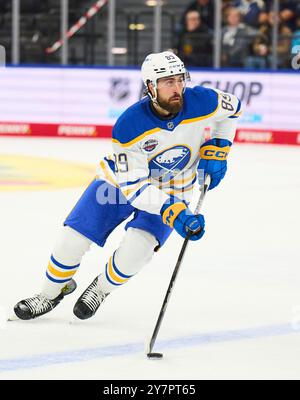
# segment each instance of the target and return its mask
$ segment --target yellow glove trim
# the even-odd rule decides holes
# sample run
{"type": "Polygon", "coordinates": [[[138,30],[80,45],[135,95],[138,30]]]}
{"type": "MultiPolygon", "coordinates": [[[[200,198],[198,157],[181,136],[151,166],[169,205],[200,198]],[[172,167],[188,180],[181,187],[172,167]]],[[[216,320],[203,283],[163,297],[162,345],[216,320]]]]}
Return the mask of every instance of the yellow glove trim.
{"type": "Polygon", "coordinates": [[[186,209],[187,208],[185,204],[183,203],[177,203],[170,205],[163,213],[162,218],[164,223],[172,228],[175,220],[180,212],[186,209]]]}
{"type": "Polygon", "coordinates": [[[226,160],[227,157],[230,150],[230,146],[223,147],[221,148],[217,146],[212,145],[208,145],[200,148],[200,155],[201,159],[212,160],[216,160],[221,161],[226,160]]]}

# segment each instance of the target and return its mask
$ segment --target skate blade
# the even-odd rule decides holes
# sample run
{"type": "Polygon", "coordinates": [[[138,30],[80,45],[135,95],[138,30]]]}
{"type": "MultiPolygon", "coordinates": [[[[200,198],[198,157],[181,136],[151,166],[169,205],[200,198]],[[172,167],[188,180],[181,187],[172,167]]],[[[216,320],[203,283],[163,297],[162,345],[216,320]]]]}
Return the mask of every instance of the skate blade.
{"type": "Polygon", "coordinates": [[[20,319],[14,314],[13,314],[7,318],[6,321],[9,322],[16,321],[20,321],[20,319]]]}

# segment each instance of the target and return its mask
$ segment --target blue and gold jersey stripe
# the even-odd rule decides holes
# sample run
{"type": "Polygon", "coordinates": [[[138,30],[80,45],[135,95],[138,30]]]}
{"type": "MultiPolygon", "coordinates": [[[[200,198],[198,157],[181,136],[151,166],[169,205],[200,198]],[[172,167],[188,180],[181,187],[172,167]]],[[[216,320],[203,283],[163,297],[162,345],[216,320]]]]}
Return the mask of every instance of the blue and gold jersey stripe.
{"type": "Polygon", "coordinates": [[[131,146],[136,143],[143,139],[147,136],[158,132],[161,131],[161,128],[156,127],[141,134],[132,140],[128,142],[124,143],[122,143],[116,139],[114,139],[113,137],[112,142],[117,144],[122,147],[127,147],[131,146]]]}
{"type": "Polygon", "coordinates": [[[100,163],[100,170],[102,173],[106,181],[115,187],[119,187],[119,185],[116,179],[114,174],[112,172],[110,167],[106,165],[107,161],[102,160],[100,163]]]}

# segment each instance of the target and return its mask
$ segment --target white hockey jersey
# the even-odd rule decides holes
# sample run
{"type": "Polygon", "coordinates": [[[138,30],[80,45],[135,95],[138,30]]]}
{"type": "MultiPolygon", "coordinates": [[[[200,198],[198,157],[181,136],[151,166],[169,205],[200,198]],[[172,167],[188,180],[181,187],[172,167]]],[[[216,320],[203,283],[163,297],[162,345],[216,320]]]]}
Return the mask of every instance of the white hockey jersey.
{"type": "Polygon", "coordinates": [[[236,119],[240,114],[241,103],[236,96],[217,90],[197,86],[193,88],[187,88],[184,94],[184,102],[181,111],[172,119],[161,118],[153,112],[148,96],[127,109],[117,121],[113,129],[113,144],[114,154],[104,158],[100,163],[98,177],[119,188],[129,203],[135,207],[153,214],[159,214],[162,206],[170,196],[175,196],[187,202],[191,199],[192,190],[197,177],[197,167],[199,160],[199,150],[205,139],[205,127],[211,127],[211,137],[226,139],[233,142],[236,129],[236,119]]]}

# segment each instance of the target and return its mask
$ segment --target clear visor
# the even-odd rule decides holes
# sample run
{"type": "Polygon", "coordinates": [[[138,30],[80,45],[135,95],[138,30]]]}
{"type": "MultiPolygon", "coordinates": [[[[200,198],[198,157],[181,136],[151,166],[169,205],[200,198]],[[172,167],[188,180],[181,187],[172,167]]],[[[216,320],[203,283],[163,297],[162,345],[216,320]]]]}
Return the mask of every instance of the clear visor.
{"type": "Polygon", "coordinates": [[[158,83],[162,84],[166,86],[171,86],[176,83],[179,83],[186,84],[186,82],[190,81],[190,75],[187,71],[184,73],[182,73],[171,75],[157,79],[155,83],[153,82],[151,83],[155,84],[156,82],[156,88],[158,83]]]}
{"type": "Polygon", "coordinates": [[[158,82],[160,82],[160,86],[162,85],[166,87],[171,87],[175,86],[175,84],[181,83],[183,87],[183,92],[185,91],[187,82],[190,82],[190,75],[188,71],[186,69],[186,72],[168,76],[157,79],[154,81],[149,80],[148,83],[152,83],[154,89],[155,95],[156,96],[152,97],[147,86],[145,89],[143,93],[144,96],[148,94],[152,100],[155,100],[157,95],[157,88],[158,82]]]}

